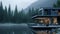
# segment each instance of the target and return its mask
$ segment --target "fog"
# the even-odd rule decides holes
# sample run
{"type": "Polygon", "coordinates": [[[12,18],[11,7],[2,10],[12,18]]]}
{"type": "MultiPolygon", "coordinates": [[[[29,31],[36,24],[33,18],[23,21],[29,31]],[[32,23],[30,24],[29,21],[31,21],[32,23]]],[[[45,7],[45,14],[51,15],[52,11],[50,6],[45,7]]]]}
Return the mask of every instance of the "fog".
{"type": "Polygon", "coordinates": [[[3,5],[3,7],[7,6],[8,9],[10,3],[11,7],[11,9],[15,10],[14,9],[16,5],[18,6],[18,10],[21,10],[22,8],[25,9],[26,8],[33,3],[37,1],[37,0],[0,0],[1,1],[2,1],[3,5]]]}

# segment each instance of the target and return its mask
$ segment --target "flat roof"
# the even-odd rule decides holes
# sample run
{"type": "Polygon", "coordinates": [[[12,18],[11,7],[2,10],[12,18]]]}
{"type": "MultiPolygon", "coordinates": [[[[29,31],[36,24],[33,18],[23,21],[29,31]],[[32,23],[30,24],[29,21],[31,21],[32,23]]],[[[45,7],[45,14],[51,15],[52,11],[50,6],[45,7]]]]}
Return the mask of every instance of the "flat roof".
{"type": "Polygon", "coordinates": [[[58,15],[55,16],[51,15],[36,15],[31,18],[43,17],[58,17],[58,15]]]}

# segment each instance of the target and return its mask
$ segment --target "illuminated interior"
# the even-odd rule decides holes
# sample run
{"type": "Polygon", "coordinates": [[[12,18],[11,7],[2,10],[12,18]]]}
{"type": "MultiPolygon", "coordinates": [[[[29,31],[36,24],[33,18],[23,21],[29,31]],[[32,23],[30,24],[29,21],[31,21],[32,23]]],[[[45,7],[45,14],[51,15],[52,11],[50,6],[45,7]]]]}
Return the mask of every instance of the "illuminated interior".
{"type": "MultiPolygon", "coordinates": [[[[47,34],[47,33],[46,31],[37,31],[36,34],[47,34]]],[[[56,34],[54,31],[52,34],[56,34]]],[[[50,32],[49,30],[48,34],[50,34],[50,32]]]]}
{"type": "Polygon", "coordinates": [[[60,10],[58,10],[58,14],[60,17],[60,10]]]}
{"type": "Polygon", "coordinates": [[[36,34],[42,34],[42,32],[41,31],[37,31],[36,34]]]}
{"type": "Polygon", "coordinates": [[[45,18],[44,21],[45,24],[49,24],[50,23],[50,19],[49,18],[45,18]]]}
{"type": "Polygon", "coordinates": [[[57,18],[53,18],[53,24],[59,24],[57,22],[57,18]]]}
{"type": "Polygon", "coordinates": [[[60,16],[60,12],[58,12],[59,17],[60,16]]]}
{"type": "Polygon", "coordinates": [[[50,24],[51,22],[52,24],[59,24],[57,23],[57,18],[55,17],[52,18],[53,20],[50,19],[50,18],[44,17],[44,18],[36,18],[36,21],[34,21],[39,23],[50,24]],[[52,22],[53,22],[53,23],[52,22]]]}
{"type": "Polygon", "coordinates": [[[45,20],[41,19],[40,18],[39,23],[44,23],[44,21],[45,20]]]}
{"type": "MultiPolygon", "coordinates": [[[[50,19],[48,18],[35,18],[38,19],[39,24],[40,23],[49,24],[50,23],[50,19]]],[[[38,20],[34,21],[37,22],[37,21],[38,20]]]]}

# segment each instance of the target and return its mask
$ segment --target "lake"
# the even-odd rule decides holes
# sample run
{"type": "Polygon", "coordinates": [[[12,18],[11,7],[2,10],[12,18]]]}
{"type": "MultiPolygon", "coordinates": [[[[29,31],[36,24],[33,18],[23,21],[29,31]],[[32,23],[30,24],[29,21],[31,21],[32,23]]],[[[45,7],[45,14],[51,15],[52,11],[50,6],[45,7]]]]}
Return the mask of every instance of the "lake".
{"type": "MultiPolygon", "coordinates": [[[[28,26],[28,25],[24,23],[20,24],[16,24],[8,23],[10,24],[4,23],[6,24],[0,24],[0,34],[33,34],[31,30],[28,26]]],[[[57,34],[60,34],[60,32],[59,30],[57,34]]]]}

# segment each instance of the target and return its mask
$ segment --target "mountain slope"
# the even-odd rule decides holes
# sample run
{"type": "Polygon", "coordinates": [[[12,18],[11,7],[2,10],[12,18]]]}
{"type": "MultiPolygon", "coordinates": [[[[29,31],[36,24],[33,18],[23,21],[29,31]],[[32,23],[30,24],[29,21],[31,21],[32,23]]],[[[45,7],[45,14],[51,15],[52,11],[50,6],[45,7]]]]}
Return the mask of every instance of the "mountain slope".
{"type": "Polygon", "coordinates": [[[38,0],[38,1],[30,5],[29,7],[39,8],[40,7],[53,7],[53,4],[57,2],[57,0],[38,0]]]}
{"type": "Polygon", "coordinates": [[[57,2],[57,0],[40,0],[36,1],[36,2],[31,4],[30,6],[25,9],[25,11],[28,10],[28,9],[33,7],[34,8],[46,7],[53,7],[53,4],[57,2]]]}

